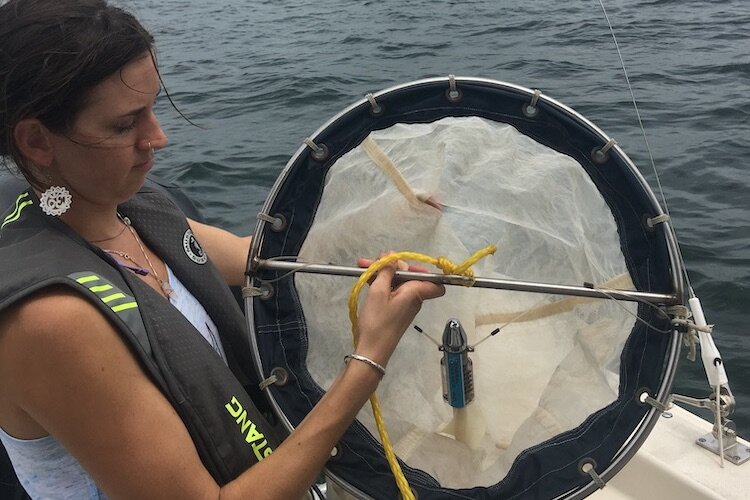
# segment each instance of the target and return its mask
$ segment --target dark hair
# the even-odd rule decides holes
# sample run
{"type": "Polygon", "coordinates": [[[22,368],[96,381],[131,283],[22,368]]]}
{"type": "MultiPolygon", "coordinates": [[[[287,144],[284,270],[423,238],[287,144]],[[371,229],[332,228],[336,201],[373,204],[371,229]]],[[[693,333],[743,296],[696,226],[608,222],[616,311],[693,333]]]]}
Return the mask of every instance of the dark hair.
{"type": "Polygon", "coordinates": [[[102,0],[10,0],[0,6],[0,134],[0,156],[11,159],[33,185],[35,180],[16,147],[13,138],[13,128],[22,119],[36,117],[50,130],[57,133],[67,133],[77,114],[85,106],[89,90],[127,64],[153,48],[153,38],[133,15],[102,0]]]}

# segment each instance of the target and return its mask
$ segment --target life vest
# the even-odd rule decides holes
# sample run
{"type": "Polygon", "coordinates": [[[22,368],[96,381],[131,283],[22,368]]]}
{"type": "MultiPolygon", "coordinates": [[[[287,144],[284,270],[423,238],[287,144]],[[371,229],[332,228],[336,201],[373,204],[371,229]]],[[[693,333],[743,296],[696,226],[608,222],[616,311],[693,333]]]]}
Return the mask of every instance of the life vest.
{"type": "Polygon", "coordinates": [[[108,255],[84,240],[58,219],[44,215],[39,209],[37,196],[30,189],[19,195],[15,204],[0,219],[0,311],[37,291],[53,285],[65,285],[81,294],[115,325],[146,373],[174,407],[190,433],[203,464],[221,486],[271,453],[279,441],[257,404],[262,396],[252,399],[245,387],[257,387],[244,318],[234,297],[192,233],[184,216],[171,201],[154,189],[145,187],[133,199],[119,207],[120,214],[129,217],[144,242],[159,255],[204,307],[218,328],[229,366],[220,357],[183,315],[149,286],[120,266],[108,255]]]}

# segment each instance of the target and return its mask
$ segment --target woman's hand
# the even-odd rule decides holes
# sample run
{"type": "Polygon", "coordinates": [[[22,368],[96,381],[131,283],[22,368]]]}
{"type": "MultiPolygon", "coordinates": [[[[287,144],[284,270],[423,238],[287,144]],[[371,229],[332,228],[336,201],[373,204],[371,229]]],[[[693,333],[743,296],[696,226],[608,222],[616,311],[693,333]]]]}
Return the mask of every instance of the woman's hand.
{"type": "MultiPolygon", "coordinates": [[[[383,267],[371,283],[363,306],[359,314],[358,328],[359,338],[355,351],[359,354],[367,357],[385,366],[393,353],[401,337],[420,309],[423,301],[442,296],[445,292],[444,286],[430,282],[411,280],[394,286],[393,280],[397,270],[420,272],[427,272],[423,266],[410,266],[401,260],[383,267]]],[[[359,259],[358,263],[359,267],[367,267],[374,261],[367,259],[359,259]]]]}

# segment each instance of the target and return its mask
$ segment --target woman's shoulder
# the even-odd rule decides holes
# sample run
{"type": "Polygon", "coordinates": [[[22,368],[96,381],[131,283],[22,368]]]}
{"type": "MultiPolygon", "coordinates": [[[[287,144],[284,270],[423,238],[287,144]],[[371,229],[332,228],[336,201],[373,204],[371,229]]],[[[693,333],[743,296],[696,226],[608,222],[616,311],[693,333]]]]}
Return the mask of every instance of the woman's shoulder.
{"type": "MultiPolygon", "coordinates": [[[[93,333],[114,329],[102,313],[79,293],[66,286],[52,286],[37,292],[15,303],[0,313],[0,365],[11,366],[26,363],[35,363],[47,356],[55,356],[65,352],[69,355],[78,350],[85,350],[87,344],[91,343],[93,333]]],[[[114,335],[112,341],[118,338],[114,335]]]]}
{"type": "Polygon", "coordinates": [[[0,329],[7,325],[15,330],[20,329],[31,330],[35,332],[58,331],[68,325],[74,326],[87,315],[98,314],[95,308],[78,293],[66,286],[50,286],[36,292],[12,305],[0,313],[0,329]]]}

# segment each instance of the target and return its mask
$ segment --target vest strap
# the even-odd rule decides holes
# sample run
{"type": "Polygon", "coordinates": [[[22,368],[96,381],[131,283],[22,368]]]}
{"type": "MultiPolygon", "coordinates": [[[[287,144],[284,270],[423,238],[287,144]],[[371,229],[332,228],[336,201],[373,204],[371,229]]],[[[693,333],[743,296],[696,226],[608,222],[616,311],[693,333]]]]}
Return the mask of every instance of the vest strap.
{"type": "Polygon", "coordinates": [[[110,309],[126,324],[147,354],[151,356],[151,348],[143,321],[138,308],[138,304],[134,297],[126,293],[111,282],[95,273],[85,271],[68,274],[70,278],[86,289],[110,309]]]}

